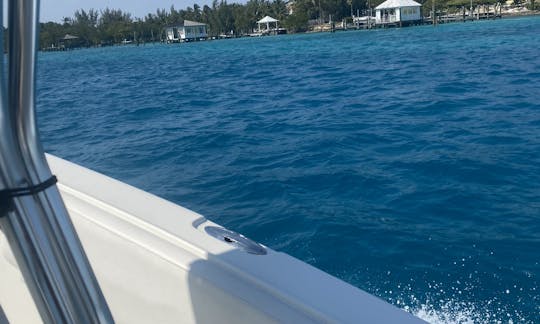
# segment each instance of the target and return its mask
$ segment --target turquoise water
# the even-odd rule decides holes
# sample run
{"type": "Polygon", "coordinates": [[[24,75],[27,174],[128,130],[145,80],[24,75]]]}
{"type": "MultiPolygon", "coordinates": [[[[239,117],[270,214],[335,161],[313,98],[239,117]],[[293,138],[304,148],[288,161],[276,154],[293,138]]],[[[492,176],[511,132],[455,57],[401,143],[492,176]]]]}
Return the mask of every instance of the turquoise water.
{"type": "Polygon", "coordinates": [[[432,322],[540,322],[540,46],[540,17],[395,29],[228,40],[186,44],[133,46],[39,54],[38,115],[45,148],[50,152],[119,179],[194,210],[223,225],[274,248],[290,254],[432,322]]]}

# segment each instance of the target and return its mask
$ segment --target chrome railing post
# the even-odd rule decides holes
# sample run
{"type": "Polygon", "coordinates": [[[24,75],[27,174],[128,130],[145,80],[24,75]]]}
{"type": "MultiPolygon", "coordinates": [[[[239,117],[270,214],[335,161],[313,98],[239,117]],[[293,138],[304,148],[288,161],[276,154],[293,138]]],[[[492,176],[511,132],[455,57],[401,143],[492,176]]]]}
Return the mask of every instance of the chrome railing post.
{"type": "MultiPolygon", "coordinates": [[[[47,323],[112,323],[113,319],[56,186],[52,185],[20,196],[9,198],[9,210],[2,220],[2,229],[7,236],[43,320],[47,323]]],[[[39,19],[38,21],[39,0],[8,0],[8,30],[9,34],[8,71],[8,83],[4,82],[4,73],[0,69],[0,189],[31,188],[47,182],[52,176],[44,155],[39,139],[35,117],[35,71],[38,41],[39,19]]]]}

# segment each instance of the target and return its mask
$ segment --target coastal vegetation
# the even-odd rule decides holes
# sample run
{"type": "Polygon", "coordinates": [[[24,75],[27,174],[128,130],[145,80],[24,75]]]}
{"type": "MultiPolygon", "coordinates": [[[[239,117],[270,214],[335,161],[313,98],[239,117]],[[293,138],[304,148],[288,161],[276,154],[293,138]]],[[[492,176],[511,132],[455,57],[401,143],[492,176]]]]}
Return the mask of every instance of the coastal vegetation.
{"type": "MultiPolygon", "coordinates": [[[[196,4],[184,9],[177,9],[172,6],[169,10],[159,9],[154,13],[150,13],[142,18],[133,17],[130,13],[120,9],[88,10],[78,9],[72,17],[65,17],[61,23],[53,22],[40,23],[40,48],[48,48],[58,46],[60,42],[69,43],[70,46],[84,47],[101,46],[116,44],[126,41],[139,43],[159,41],[163,38],[163,31],[165,27],[175,25],[187,20],[202,22],[208,25],[208,36],[231,35],[240,35],[250,33],[256,26],[256,21],[268,14],[280,21],[280,25],[286,28],[291,32],[300,32],[308,30],[310,24],[327,21],[341,21],[357,13],[366,13],[369,8],[373,8],[385,0],[299,0],[286,2],[282,0],[249,0],[245,4],[235,3],[229,3],[225,0],[218,1],[214,0],[211,5],[200,6],[196,4]],[[66,35],[74,35],[70,39],[65,39],[66,35]]],[[[470,6],[472,0],[435,0],[437,10],[450,9],[470,6]]],[[[416,0],[424,5],[424,12],[432,9],[432,0],[416,0]]],[[[481,4],[488,4],[497,2],[497,0],[482,0],[481,4]]],[[[475,4],[479,1],[474,0],[475,4]]]]}

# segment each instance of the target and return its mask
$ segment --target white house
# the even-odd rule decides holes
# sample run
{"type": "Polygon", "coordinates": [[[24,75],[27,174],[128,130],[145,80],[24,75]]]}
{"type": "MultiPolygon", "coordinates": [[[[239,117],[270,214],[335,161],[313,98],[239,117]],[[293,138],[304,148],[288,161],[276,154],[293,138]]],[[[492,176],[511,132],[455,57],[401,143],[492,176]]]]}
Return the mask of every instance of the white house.
{"type": "Polygon", "coordinates": [[[421,4],[418,3],[412,0],[387,0],[375,8],[376,14],[376,23],[379,24],[398,23],[400,24],[404,22],[409,23],[415,21],[421,20],[421,4]]]}
{"type": "Polygon", "coordinates": [[[203,40],[208,37],[207,32],[206,24],[187,20],[185,19],[183,23],[176,26],[168,27],[165,29],[166,39],[167,43],[176,42],[203,40]]]}

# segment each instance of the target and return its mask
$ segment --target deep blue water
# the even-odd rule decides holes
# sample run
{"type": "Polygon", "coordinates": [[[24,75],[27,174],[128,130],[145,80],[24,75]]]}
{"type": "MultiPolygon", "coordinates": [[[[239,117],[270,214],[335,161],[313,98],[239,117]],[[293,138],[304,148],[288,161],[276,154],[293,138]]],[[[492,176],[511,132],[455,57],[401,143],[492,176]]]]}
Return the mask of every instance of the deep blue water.
{"type": "Polygon", "coordinates": [[[132,46],[39,54],[38,112],[43,142],[47,151],[119,179],[197,211],[212,220],[274,248],[290,254],[340,278],[434,322],[540,322],[540,17],[481,22],[329,34],[296,35],[169,45],[132,46]]]}

